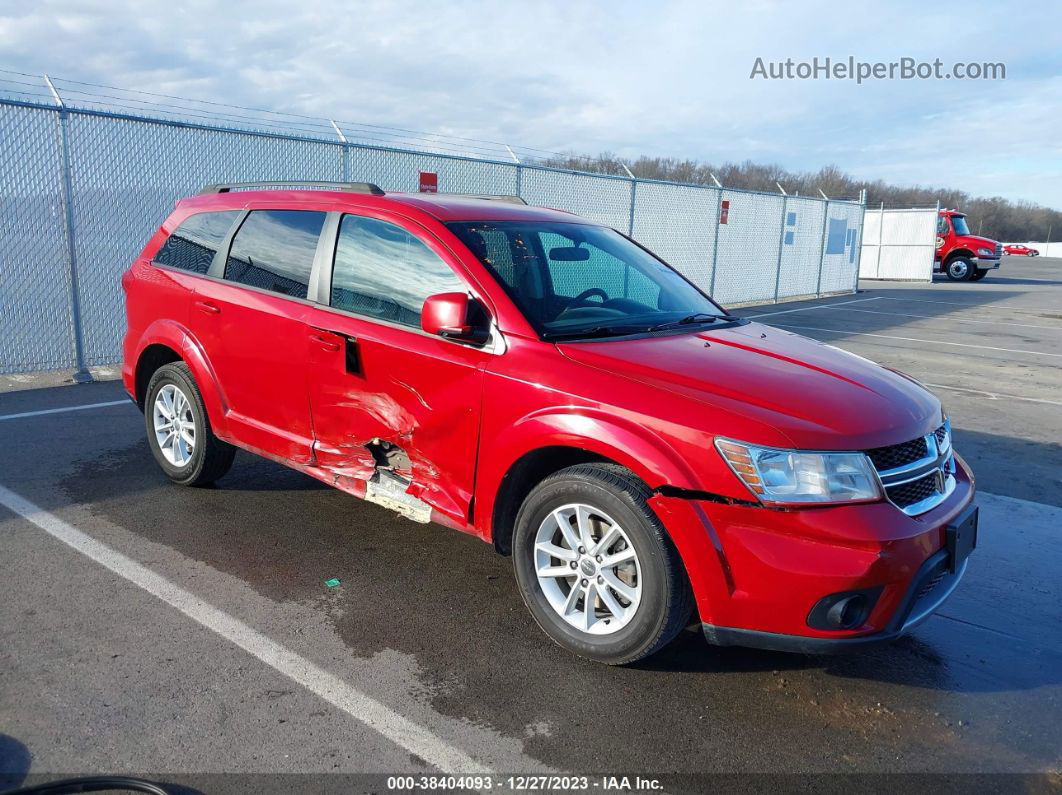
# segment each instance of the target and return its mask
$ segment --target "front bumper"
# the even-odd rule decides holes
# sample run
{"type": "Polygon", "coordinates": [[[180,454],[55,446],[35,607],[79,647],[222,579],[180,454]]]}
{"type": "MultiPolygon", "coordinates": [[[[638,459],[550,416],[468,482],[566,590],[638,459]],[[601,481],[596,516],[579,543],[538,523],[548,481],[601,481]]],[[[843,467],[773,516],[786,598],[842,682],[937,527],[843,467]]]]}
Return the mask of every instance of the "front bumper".
{"type": "Polygon", "coordinates": [[[945,500],[919,516],[908,516],[888,502],[794,510],[774,510],[761,507],[657,495],[650,502],[666,527],[686,567],[705,634],[712,643],[820,653],[868,646],[893,640],[926,619],[956,588],[965,570],[963,565],[938,577],[942,558],[947,563],[948,526],[958,520],[973,502],[974,484],[966,464],[956,455],[955,487],[945,500]],[[862,623],[851,629],[826,630],[809,624],[810,613],[825,596],[872,588],[880,594],[862,623]],[[922,590],[929,581],[934,581],[931,589],[922,590]]]}
{"type": "Polygon", "coordinates": [[[1001,258],[999,257],[990,258],[980,257],[972,257],[971,261],[978,270],[989,270],[999,268],[1001,263],[1001,258]]]}
{"type": "Polygon", "coordinates": [[[912,630],[931,616],[948,598],[957,587],[967,569],[968,560],[964,560],[956,572],[952,573],[948,570],[948,552],[942,548],[925,562],[912,582],[903,601],[886,629],[872,634],[850,637],[811,637],[701,624],[707,640],[714,645],[729,646],[734,645],[780,651],[811,654],[828,654],[859,650],[889,643],[912,630]]]}

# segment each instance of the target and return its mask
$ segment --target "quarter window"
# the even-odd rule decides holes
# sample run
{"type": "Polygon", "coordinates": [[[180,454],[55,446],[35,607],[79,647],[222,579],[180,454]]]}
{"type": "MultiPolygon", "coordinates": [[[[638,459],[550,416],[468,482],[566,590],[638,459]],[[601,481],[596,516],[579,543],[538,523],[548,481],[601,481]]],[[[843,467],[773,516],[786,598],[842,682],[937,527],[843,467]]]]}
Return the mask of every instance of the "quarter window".
{"type": "Polygon", "coordinates": [[[275,210],[263,210],[250,213],[235,236],[226,262],[224,279],[293,297],[306,298],[313,261],[326,214],[319,212],[275,210]]]}
{"type": "Polygon", "coordinates": [[[188,217],[167,239],[154,258],[154,263],[202,274],[206,274],[218,249],[238,216],[239,211],[199,213],[188,217]]]}
{"type": "Polygon", "coordinates": [[[345,215],[340,223],[331,288],[331,306],[355,313],[419,328],[421,309],[426,298],[435,294],[449,292],[466,292],[467,288],[446,263],[420,240],[395,224],[374,219],[345,215]]]}

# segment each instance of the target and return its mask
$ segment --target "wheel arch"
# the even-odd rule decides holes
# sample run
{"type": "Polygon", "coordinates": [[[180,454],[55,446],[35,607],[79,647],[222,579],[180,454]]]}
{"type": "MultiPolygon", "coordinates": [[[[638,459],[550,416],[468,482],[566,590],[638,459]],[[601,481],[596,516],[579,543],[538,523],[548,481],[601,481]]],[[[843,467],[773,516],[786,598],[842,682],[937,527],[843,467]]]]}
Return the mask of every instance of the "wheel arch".
{"type": "Polygon", "coordinates": [[[212,428],[219,437],[227,438],[225,419],[227,406],[223,390],[216,377],[203,347],[185,327],[171,320],[160,320],[152,324],[142,337],[135,362],[133,376],[134,396],[138,405],[143,411],[147,386],[153,373],[160,367],[175,361],[183,361],[190,369],[201,394],[212,428]]]}
{"type": "Polygon", "coordinates": [[[575,414],[542,414],[524,419],[491,443],[495,464],[486,466],[488,474],[481,482],[480,503],[486,509],[482,517],[490,525],[479,530],[503,554],[509,554],[517,512],[530,490],[550,474],[576,464],[597,462],[619,465],[630,471],[652,490],[664,485],[695,488],[696,478],[686,463],[664,441],[643,427],[628,427],[614,415],[597,416],[592,412],[575,414]]]}

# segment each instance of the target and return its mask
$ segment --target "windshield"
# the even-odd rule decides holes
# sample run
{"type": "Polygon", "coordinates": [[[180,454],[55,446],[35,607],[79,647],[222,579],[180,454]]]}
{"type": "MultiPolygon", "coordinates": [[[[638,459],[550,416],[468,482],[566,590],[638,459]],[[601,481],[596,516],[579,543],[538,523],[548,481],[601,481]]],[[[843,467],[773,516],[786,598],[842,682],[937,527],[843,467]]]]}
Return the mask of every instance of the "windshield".
{"type": "Polygon", "coordinates": [[[496,277],[535,329],[544,338],[616,335],[656,331],[672,327],[716,322],[727,313],[675,271],[613,229],[594,225],[527,221],[523,222],[466,222],[447,225],[496,277]]]}
{"type": "Polygon", "coordinates": [[[952,216],[951,218],[954,231],[956,235],[962,236],[966,236],[971,234],[965,218],[964,216],[952,216]]]}

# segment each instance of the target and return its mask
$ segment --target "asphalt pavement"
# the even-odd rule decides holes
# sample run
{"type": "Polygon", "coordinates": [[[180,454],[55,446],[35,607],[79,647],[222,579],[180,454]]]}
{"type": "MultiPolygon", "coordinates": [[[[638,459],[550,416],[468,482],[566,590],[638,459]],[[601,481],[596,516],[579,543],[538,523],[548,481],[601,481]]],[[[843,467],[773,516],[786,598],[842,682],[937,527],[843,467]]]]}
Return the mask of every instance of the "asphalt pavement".
{"type": "Polygon", "coordinates": [[[509,561],[481,542],[435,525],[418,525],[268,461],[244,453],[214,489],[185,489],[168,483],[145,446],[143,418],[115,382],[0,393],[0,779],[0,789],[30,776],[123,772],[167,779],[201,792],[309,788],[387,789],[386,774],[561,772],[658,777],[672,790],[701,791],[710,774],[1039,773],[1062,774],[1062,371],[1062,259],[1008,260],[978,284],[863,282],[859,294],[739,311],[906,371],[938,392],[952,417],[956,447],[975,468],[982,532],[965,581],[942,610],[908,637],[882,649],[824,658],[709,646],[691,629],[663,653],[634,667],[610,668],[571,656],[542,635],[520,601],[509,561]]]}

